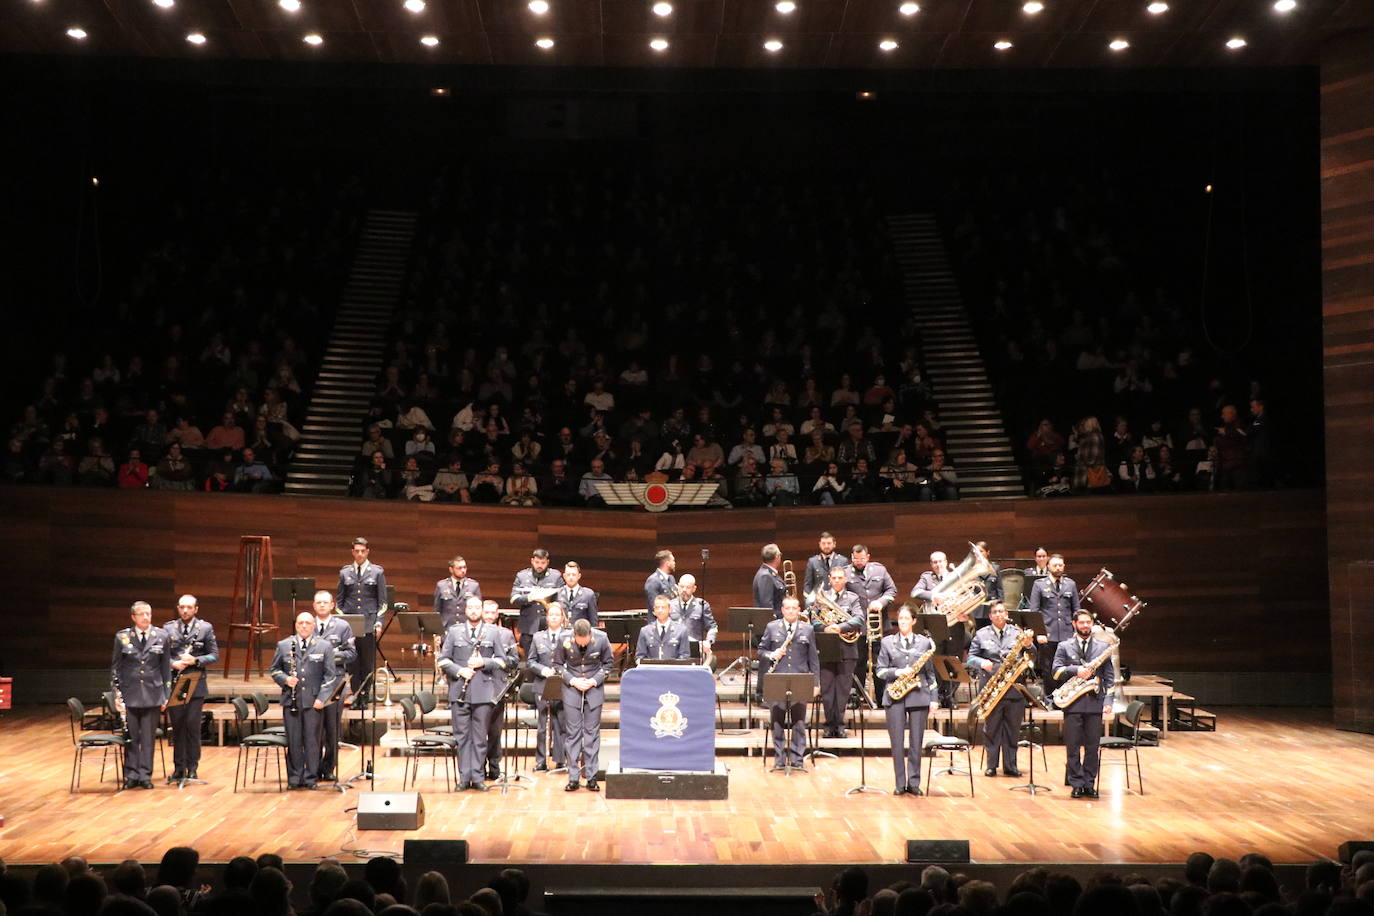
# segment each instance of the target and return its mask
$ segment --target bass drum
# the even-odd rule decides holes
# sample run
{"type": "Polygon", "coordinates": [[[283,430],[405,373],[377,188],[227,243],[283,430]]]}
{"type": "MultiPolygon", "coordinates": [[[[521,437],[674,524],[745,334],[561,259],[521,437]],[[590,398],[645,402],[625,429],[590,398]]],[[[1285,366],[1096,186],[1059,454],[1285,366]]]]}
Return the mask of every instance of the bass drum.
{"type": "Polygon", "coordinates": [[[1112,572],[1104,567],[1080,593],[1080,601],[1102,624],[1114,627],[1130,612],[1139,610],[1146,606],[1146,602],[1131,594],[1126,583],[1117,581],[1112,572]]]}

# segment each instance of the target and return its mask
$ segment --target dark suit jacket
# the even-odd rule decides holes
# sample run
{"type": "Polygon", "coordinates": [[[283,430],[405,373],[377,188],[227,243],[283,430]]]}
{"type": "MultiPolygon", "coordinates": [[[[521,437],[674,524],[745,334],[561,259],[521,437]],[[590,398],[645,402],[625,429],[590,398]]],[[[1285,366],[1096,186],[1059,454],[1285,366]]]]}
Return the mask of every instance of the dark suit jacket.
{"type": "Polygon", "coordinates": [[[784,582],[780,574],[765,564],[760,566],[753,580],[752,593],[755,608],[772,608],[776,619],[781,617],[781,607],[785,592],[784,582]]]}
{"type": "Polygon", "coordinates": [[[449,699],[456,702],[463,693],[463,680],[458,671],[468,665],[468,660],[475,649],[486,661],[475,672],[467,688],[465,702],[471,705],[494,703],[505,687],[510,673],[514,671],[519,661],[513,633],[501,625],[481,623],[477,625],[477,637],[474,641],[470,634],[470,625],[465,621],[449,628],[446,633],[440,655],[440,665],[449,677],[449,699]]]}
{"type": "MultiPolygon", "coordinates": [[[[1077,674],[1073,669],[1086,664],[1110,648],[1109,642],[1095,638],[1091,638],[1086,658],[1081,649],[1079,639],[1076,634],[1071,638],[1061,641],[1057,647],[1053,668],[1055,679],[1062,682],[1077,674]]],[[[1064,709],[1064,713],[1080,713],[1101,714],[1105,700],[1114,685],[1114,675],[1110,659],[1099,664],[1096,673],[1099,683],[1099,688],[1080,697],[1064,709]]]]}
{"type": "Polygon", "coordinates": [[[168,685],[171,678],[169,638],[165,630],[151,625],[146,632],[145,645],[141,647],[137,628],[132,626],[119,631],[114,638],[111,665],[111,679],[121,692],[125,706],[131,708],[159,707],[168,700],[168,685]]]}
{"type": "Polygon", "coordinates": [[[281,688],[283,704],[288,703],[293,690],[285,684],[292,671],[292,646],[296,647],[294,666],[296,674],[300,681],[294,691],[300,709],[310,708],[317,701],[328,702],[339,676],[336,666],[332,647],[328,641],[315,636],[305,645],[295,635],[279,642],[268,673],[281,688]]]}
{"type": "MultiPolygon", "coordinates": [[[[195,668],[184,669],[187,673],[198,668],[203,671],[218,661],[217,642],[212,625],[208,622],[196,617],[192,620],[188,639],[183,637],[183,625],[180,619],[170,621],[162,627],[167,633],[169,641],[169,664],[188,651],[196,660],[195,668]]],[[[208,677],[203,675],[192,694],[192,698],[205,698],[208,694],[208,677]]],[[[173,670],[172,675],[173,681],[177,672],[173,670]]]]}

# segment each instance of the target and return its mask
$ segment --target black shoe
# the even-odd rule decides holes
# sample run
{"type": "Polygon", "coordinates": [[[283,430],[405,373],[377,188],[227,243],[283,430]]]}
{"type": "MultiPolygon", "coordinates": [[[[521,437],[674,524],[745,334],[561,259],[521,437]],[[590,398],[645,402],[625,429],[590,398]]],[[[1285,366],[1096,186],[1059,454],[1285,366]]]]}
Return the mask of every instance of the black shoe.
{"type": "Polygon", "coordinates": [[[1005,776],[1016,778],[1020,778],[1022,774],[1020,770],[1015,768],[1004,768],[1002,772],[1005,776]]]}
{"type": "Polygon", "coordinates": [[[546,772],[550,769],[546,763],[535,764],[534,771],[537,772],[546,772]]]}
{"type": "Polygon", "coordinates": [[[1071,794],[1071,798],[1079,798],[1084,797],[1085,793],[1081,787],[1073,787],[1071,794]]]}
{"type": "Polygon", "coordinates": [[[126,779],[123,785],[123,789],[128,790],[136,788],[139,786],[139,781],[134,779],[126,779]]]}
{"type": "Polygon", "coordinates": [[[336,782],[336,775],[332,772],[328,772],[326,773],[321,773],[319,779],[324,782],[336,782]]]}
{"type": "Polygon", "coordinates": [[[909,794],[917,796],[922,796],[923,794],[922,790],[918,787],[908,787],[907,792],[909,794]]]}
{"type": "Polygon", "coordinates": [[[145,779],[140,782],[139,787],[143,789],[150,790],[154,789],[154,785],[150,779],[145,779]]]}
{"type": "Polygon", "coordinates": [[[995,767],[988,767],[984,772],[985,777],[994,777],[997,775],[997,771],[995,767]]]}
{"type": "Polygon", "coordinates": [[[173,773],[165,779],[168,784],[179,781],[187,776],[186,772],[182,768],[178,768],[173,771],[173,773]]]}
{"type": "Polygon", "coordinates": [[[191,768],[186,774],[186,779],[198,779],[198,773],[196,768],[191,768]]]}
{"type": "Polygon", "coordinates": [[[287,791],[296,790],[302,788],[301,784],[287,783],[287,791]]]}
{"type": "Polygon", "coordinates": [[[469,788],[476,791],[483,792],[489,791],[489,787],[481,782],[469,783],[469,788]]]}
{"type": "Polygon", "coordinates": [[[586,788],[590,791],[597,792],[600,788],[598,781],[594,778],[586,780],[586,788]]]}
{"type": "Polygon", "coordinates": [[[1097,799],[1099,796],[1098,790],[1094,788],[1085,788],[1083,791],[1084,798],[1085,797],[1097,799]]]}
{"type": "Polygon", "coordinates": [[[899,796],[908,793],[911,788],[903,786],[899,786],[894,789],[893,796],[899,796]]]}
{"type": "Polygon", "coordinates": [[[786,764],[781,762],[777,762],[772,766],[771,771],[782,771],[787,768],[786,764]]]}
{"type": "Polygon", "coordinates": [[[565,791],[570,792],[575,791],[579,789],[579,785],[578,781],[574,780],[570,780],[565,786],[565,791]]]}
{"type": "Polygon", "coordinates": [[[802,762],[798,762],[791,765],[791,768],[797,771],[804,772],[808,770],[802,762]]]}
{"type": "Polygon", "coordinates": [[[836,737],[842,739],[849,738],[848,730],[842,727],[837,730],[836,737]]]}
{"type": "Polygon", "coordinates": [[[499,767],[490,765],[486,768],[486,778],[490,780],[497,780],[501,776],[499,767]]]}
{"type": "Polygon", "coordinates": [[[316,791],[318,787],[317,784],[312,783],[310,784],[305,784],[300,787],[303,790],[316,791]]]}

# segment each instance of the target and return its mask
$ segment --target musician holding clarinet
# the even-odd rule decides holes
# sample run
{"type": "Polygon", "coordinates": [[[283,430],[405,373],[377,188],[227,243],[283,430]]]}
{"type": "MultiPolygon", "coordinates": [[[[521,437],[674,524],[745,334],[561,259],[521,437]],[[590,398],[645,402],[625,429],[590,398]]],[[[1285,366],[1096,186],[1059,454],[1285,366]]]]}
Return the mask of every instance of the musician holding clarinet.
{"type": "Polygon", "coordinates": [[[281,703],[287,742],[288,789],[316,790],[319,776],[324,709],[332,694],[338,677],[333,648],[327,640],[315,638],[316,618],[313,612],[306,611],[296,615],[294,635],[277,643],[275,655],[269,669],[270,676],[281,688],[281,703]]]}
{"type": "Polygon", "coordinates": [[[446,632],[438,663],[449,679],[449,696],[452,728],[459,747],[459,791],[470,788],[476,791],[488,791],[484,781],[484,767],[488,750],[489,730],[495,703],[506,684],[505,673],[514,668],[518,661],[516,643],[510,631],[501,625],[484,623],[482,599],[472,596],[466,599],[465,620],[450,627],[446,632]]]}
{"type": "Polygon", "coordinates": [[[803,759],[806,748],[805,726],[807,701],[820,693],[820,669],[813,627],[800,619],[800,603],[796,597],[784,597],[781,603],[781,619],[770,620],[758,646],[758,659],[764,678],[769,674],[809,673],[814,677],[812,696],[793,697],[790,706],[783,702],[769,703],[774,755],[774,770],[796,769],[804,770],[803,759]],[[790,735],[786,726],[790,720],[790,735]]]}

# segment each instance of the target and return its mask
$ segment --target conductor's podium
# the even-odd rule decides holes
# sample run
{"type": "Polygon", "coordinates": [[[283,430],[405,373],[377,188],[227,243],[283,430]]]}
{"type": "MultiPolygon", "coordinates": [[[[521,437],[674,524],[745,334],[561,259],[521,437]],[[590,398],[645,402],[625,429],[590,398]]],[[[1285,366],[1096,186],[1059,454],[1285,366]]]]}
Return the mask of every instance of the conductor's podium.
{"type": "Polygon", "coordinates": [[[698,665],[665,665],[643,664],[622,675],[620,706],[620,758],[617,765],[606,767],[606,798],[723,800],[728,797],[728,775],[715,756],[715,679],[709,670],[698,665]]]}

